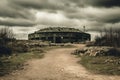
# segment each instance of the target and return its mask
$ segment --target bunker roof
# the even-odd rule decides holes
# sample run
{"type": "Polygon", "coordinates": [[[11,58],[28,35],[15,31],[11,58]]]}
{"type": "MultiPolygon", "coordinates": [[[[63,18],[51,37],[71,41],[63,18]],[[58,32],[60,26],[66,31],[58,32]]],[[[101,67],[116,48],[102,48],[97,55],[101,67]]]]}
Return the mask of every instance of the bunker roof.
{"type": "Polygon", "coordinates": [[[41,29],[38,31],[36,31],[36,33],[47,32],[83,32],[81,30],[73,28],[69,28],[61,27],[50,27],[48,28],[41,29]]]}

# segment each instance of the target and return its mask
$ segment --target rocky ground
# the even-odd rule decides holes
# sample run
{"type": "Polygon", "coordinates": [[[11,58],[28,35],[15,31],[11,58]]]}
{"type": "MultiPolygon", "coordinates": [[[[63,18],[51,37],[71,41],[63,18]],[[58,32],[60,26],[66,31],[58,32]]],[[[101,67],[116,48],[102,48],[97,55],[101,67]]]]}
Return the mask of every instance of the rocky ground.
{"type": "Polygon", "coordinates": [[[42,59],[34,59],[27,62],[28,63],[25,63],[29,65],[25,66],[25,69],[21,71],[16,71],[18,72],[13,73],[10,75],[4,76],[6,77],[1,77],[0,80],[119,80],[120,78],[120,76],[111,76],[99,75],[93,74],[89,72],[81,65],[76,62],[80,59],[75,57],[77,56],[71,55],[71,51],[72,52],[78,48],[84,48],[84,45],[80,44],[82,45],[75,45],[78,47],[74,48],[62,48],[56,49],[49,51],[46,53],[44,58],[42,59]]]}
{"type": "Polygon", "coordinates": [[[71,53],[73,54],[83,56],[81,55],[92,56],[120,56],[120,49],[118,48],[109,47],[103,46],[101,47],[97,46],[94,46],[90,47],[86,47],[77,49],[71,53]]]}

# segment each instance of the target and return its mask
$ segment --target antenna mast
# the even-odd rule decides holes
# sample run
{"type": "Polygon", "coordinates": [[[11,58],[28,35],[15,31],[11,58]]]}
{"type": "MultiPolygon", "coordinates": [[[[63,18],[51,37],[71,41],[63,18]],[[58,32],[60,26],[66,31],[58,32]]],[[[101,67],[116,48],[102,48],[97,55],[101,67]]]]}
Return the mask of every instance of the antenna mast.
{"type": "Polygon", "coordinates": [[[86,32],[86,26],[83,26],[84,32],[86,32]]]}

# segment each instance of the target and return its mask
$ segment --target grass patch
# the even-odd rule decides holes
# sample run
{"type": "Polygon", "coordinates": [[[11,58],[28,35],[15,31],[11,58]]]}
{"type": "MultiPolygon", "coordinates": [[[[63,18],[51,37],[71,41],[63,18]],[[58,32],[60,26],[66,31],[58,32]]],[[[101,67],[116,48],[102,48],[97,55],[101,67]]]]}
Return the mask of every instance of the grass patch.
{"type": "Polygon", "coordinates": [[[24,63],[28,60],[33,59],[37,59],[38,58],[39,59],[44,57],[44,53],[47,51],[54,49],[61,48],[72,48],[75,46],[69,45],[62,45],[58,46],[53,46],[39,47],[34,47],[29,49],[29,52],[25,53],[19,53],[13,54],[9,56],[6,56],[0,57],[0,76],[3,76],[12,72],[15,70],[19,70],[23,69],[24,63]]]}
{"type": "Polygon", "coordinates": [[[118,57],[108,56],[96,57],[86,56],[82,56],[81,59],[80,63],[87,69],[91,72],[99,74],[112,75],[120,75],[120,58],[118,57]]]}
{"type": "Polygon", "coordinates": [[[23,69],[24,63],[26,61],[30,59],[37,58],[42,58],[44,55],[42,53],[36,52],[32,52],[30,53],[23,53],[15,55],[14,55],[7,57],[1,57],[0,60],[0,76],[3,76],[10,73],[15,70],[19,70],[23,69]]]}

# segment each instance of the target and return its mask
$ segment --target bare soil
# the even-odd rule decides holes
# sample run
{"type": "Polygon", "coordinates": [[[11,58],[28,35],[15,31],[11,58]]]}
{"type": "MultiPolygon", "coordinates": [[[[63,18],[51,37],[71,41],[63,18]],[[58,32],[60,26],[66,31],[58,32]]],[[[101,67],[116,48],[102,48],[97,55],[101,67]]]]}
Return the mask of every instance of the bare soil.
{"type": "MultiPolygon", "coordinates": [[[[51,50],[46,53],[45,52],[45,57],[42,59],[34,59],[27,62],[27,64],[29,65],[25,66],[25,69],[20,71],[15,71],[17,72],[13,73],[10,75],[3,77],[0,78],[0,80],[120,80],[120,76],[111,76],[101,75],[93,74],[88,71],[81,65],[77,63],[80,59],[73,55],[71,55],[71,52],[77,48],[60,48],[58,49],[51,50]]],[[[76,45],[77,47],[82,48],[85,46],[83,45],[76,45]]]]}

